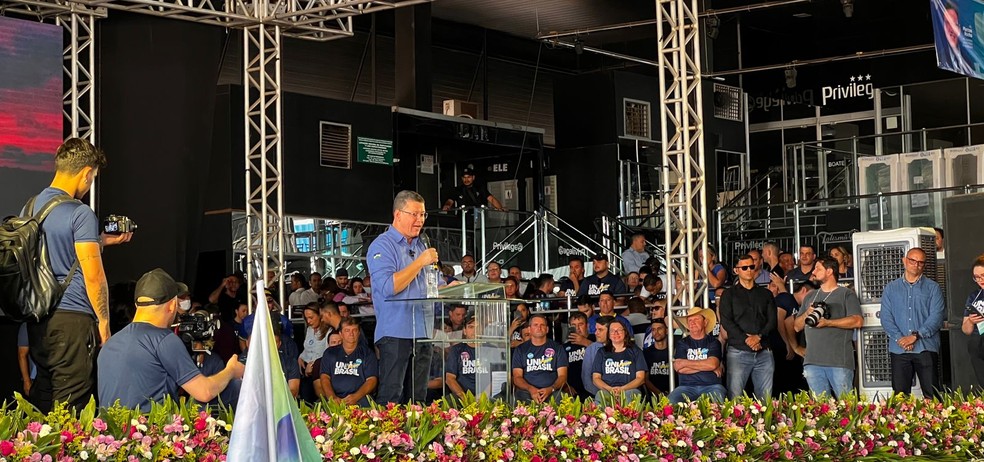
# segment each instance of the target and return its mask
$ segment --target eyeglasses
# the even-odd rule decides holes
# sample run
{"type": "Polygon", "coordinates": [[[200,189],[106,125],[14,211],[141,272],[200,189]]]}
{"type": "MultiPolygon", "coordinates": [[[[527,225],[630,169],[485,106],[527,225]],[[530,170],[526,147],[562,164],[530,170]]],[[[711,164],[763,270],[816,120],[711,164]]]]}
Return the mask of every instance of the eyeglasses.
{"type": "Polygon", "coordinates": [[[420,212],[418,213],[405,211],[401,209],[398,209],[398,211],[412,216],[415,219],[420,219],[424,220],[428,217],[428,213],[426,212],[420,212]]]}
{"type": "Polygon", "coordinates": [[[921,260],[916,260],[908,257],[904,257],[908,262],[917,266],[923,266],[927,263],[926,262],[925,260],[919,261],[921,260]]]}
{"type": "Polygon", "coordinates": [[[753,265],[745,265],[743,266],[736,266],[736,269],[740,270],[744,270],[746,271],[754,269],[756,267],[753,265]]]}
{"type": "Polygon", "coordinates": [[[980,282],[984,282],[984,275],[973,275],[972,277],[974,281],[980,282]]]}

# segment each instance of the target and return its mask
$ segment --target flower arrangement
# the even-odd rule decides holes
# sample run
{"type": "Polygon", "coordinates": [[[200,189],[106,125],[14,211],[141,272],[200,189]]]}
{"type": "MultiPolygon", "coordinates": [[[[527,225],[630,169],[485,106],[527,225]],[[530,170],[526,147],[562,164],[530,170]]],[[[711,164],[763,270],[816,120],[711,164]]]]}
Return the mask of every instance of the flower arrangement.
{"type": "MultiPolygon", "coordinates": [[[[664,398],[600,406],[567,398],[558,403],[511,406],[482,398],[428,405],[375,406],[367,409],[326,402],[300,408],[319,449],[328,461],[519,461],[542,462],[581,461],[852,460],[891,460],[900,459],[965,460],[984,457],[984,400],[977,396],[949,395],[938,402],[900,396],[876,404],[854,398],[840,400],[812,397],[804,393],[762,403],[746,397],[717,404],[704,400],[672,406],[664,398]]],[[[165,402],[144,413],[116,406],[97,410],[94,401],[77,413],[60,406],[44,416],[19,396],[0,410],[0,461],[224,461],[234,416],[227,408],[209,409],[192,402],[165,402]]]]}

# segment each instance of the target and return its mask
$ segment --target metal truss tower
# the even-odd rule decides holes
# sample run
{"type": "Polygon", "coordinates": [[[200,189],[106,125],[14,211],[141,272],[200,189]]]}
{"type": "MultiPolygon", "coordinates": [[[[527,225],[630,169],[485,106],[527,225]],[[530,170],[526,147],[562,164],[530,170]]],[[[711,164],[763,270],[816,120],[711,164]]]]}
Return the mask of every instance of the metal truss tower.
{"type": "MultiPolygon", "coordinates": [[[[254,289],[254,276],[264,278],[268,271],[274,271],[276,281],[283,281],[284,222],[283,209],[282,172],[283,162],[281,128],[282,116],[281,93],[281,27],[274,24],[266,24],[261,21],[243,28],[243,64],[245,123],[247,232],[246,237],[247,259],[247,278],[251,294],[254,289]]],[[[260,20],[270,12],[268,1],[262,0],[255,4],[255,16],[260,20]]],[[[280,303],[284,307],[285,292],[279,289],[280,303]]],[[[252,300],[250,296],[249,304],[252,312],[252,300]]]]}
{"type": "MultiPolygon", "coordinates": [[[[422,3],[428,3],[432,0],[135,0],[0,0],[0,13],[12,12],[44,20],[51,17],[69,33],[64,51],[64,69],[67,83],[64,98],[64,112],[73,136],[86,138],[95,143],[95,19],[106,16],[106,10],[119,10],[239,29],[243,29],[243,81],[244,85],[247,230],[247,277],[251,292],[256,275],[263,278],[267,271],[275,271],[278,281],[283,281],[284,219],[283,214],[281,121],[281,80],[282,38],[289,37],[317,41],[324,41],[353,36],[353,16],[422,3]]],[[[94,193],[89,198],[95,209],[94,193]]],[[[285,291],[280,290],[282,307],[285,291]]]]}
{"type": "Polygon", "coordinates": [[[663,180],[666,189],[664,201],[667,273],[671,275],[668,303],[668,311],[672,319],[675,310],[708,305],[707,265],[700,265],[696,257],[706,255],[708,242],[703,134],[698,11],[696,0],[656,0],[656,9],[661,110],[660,115],[664,169],[663,180]],[[676,288],[675,277],[682,281],[682,287],[676,288]]]}

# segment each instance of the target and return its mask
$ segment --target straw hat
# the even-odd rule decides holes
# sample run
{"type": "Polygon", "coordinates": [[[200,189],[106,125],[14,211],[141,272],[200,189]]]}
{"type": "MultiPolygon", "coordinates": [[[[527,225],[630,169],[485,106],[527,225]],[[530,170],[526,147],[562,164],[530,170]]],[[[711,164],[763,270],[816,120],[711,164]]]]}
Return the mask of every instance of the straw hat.
{"type": "Polygon", "coordinates": [[[716,313],[713,310],[699,307],[691,307],[684,316],[675,316],[674,319],[683,331],[688,331],[687,318],[698,315],[704,317],[706,322],[705,327],[705,335],[709,335],[713,330],[717,323],[716,313]]]}

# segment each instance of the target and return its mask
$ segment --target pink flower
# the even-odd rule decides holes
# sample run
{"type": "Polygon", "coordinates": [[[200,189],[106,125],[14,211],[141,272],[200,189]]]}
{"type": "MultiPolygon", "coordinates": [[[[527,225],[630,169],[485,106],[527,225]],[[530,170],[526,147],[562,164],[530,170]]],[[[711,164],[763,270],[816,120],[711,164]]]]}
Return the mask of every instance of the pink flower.
{"type": "Polygon", "coordinates": [[[107,424],[101,419],[97,418],[93,420],[92,424],[94,429],[101,432],[101,431],[105,431],[107,428],[107,424]]]}
{"type": "Polygon", "coordinates": [[[14,444],[10,441],[4,440],[0,442],[0,455],[5,456],[3,457],[10,456],[14,451],[14,444]]]}
{"type": "Polygon", "coordinates": [[[840,420],[840,426],[842,427],[846,427],[849,423],[850,422],[848,418],[845,417],[840,420]]]}
{"type": "Polygon", "coordinates": [[[663,417],[667,417],[673,414],[673,407],[670,405],[666,405],[663,409],[663,417]]]}
{"type": "Polygon", "coordinates": [[[207,425],[206,421],[202,418],[198,418],[195,422],[194,427],[196,431],[202,431],[206,429],[207,425]]]}
{"type": "Polygon", "coordinates": [[[26,426],[26,430],[33,433],[37,433],[41,431],[42,424],[38,422],[31,422],[26,426]]]}
{"type": "Polygon", "coordinates": [[[325,430],[320,427],[315,427],[311,429],[311,434],[312,438],[317,438],[315,437],[323,435],[326,433],[325,430]]]}

